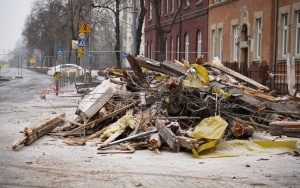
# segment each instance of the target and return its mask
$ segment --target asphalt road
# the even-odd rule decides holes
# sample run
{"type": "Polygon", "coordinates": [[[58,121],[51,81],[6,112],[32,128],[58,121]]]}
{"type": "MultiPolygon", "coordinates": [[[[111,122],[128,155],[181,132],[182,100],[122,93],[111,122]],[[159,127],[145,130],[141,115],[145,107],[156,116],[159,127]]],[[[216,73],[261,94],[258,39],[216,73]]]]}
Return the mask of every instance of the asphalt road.
{"type": "MultiPolygon", "coordinates": [[[[61,139],[45,136],[37,140],[29,146],[24,146],[13,152],[11,146],[14,140],[20,137],[22,131],[25,127],[36,123],[56,114],[65,113],[67,118],[73,118],[80,96],[76,95],[74,84],[61,89],[62,93],[57,96],[50,92],[46,95],[46,99],[41,99],[40,95],[43,90],[47,90],[54,81],[52,77],[24,69],[22,73],[23,79],[17,79],[7,82],[0,81],[0,123],[1,127],[0,136],[0,187],[103,187],[146,187],[150,188],[157,187],[175,187],[228,187],[232,188],[237,187],[300,187],[300,157],[295,157],[289,154],[274,154],[262,153],[252,156],[246,156],[219,158],[194,158],[191,152],[185,151],[175,153],[166,148],[161,150],[161,156],[149,150],[141,150],[131,154],[99,155],[93,144],[95,139],[83,146],[69,146],[63,143],[61,139]]],[[[16,76],[16,69],[5,70],[5,76],[16,76]]]]}

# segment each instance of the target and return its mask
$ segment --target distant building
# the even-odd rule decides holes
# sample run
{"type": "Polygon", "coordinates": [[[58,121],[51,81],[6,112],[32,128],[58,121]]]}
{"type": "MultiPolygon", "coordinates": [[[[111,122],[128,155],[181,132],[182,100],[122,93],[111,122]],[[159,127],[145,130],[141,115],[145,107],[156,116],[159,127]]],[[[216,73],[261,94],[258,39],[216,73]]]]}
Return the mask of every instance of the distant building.
{"type": "MultiPolygon", "coordinates": [[[[122,67],[125,68],[129,68],[130,66],[126,58],[124,53],[132,53],[133,46],[132,29],[133,19],[132,21],[133,11],[132,4],[132,0],[126,0],[128,1],[123,1],[122,5],[124,9],[122,12],[122,16],[120,16],[121,28],[121,47],[122,55],[121,53],[122,63],[122,67]]],[[[140,1],[136,1],[136,6],[137,10],[136,17],[136,27],[138,23],[138,17],[140,13],[140,1]]],[[[140,51],[140,55],[144,54],[144,36],[143,34],[142,39],[140,51]]]]}

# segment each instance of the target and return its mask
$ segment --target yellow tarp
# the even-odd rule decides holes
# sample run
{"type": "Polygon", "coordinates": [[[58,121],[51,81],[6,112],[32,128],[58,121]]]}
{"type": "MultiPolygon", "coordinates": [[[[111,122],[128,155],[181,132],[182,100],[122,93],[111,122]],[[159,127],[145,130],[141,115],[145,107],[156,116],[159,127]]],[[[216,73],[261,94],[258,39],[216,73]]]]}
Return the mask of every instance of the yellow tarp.
{"type": "Polygon", "coordinates": [[[258,141],[236,140],[232,140],[230,141],[225,141],[218,144],[217,144],[215,148],[208,150],[202,152],[201,155],[196,155],[195,151],[193,151],[194,156],[202,158],[211,158],[226,157],[247,156],[255,155],[265,153],[273,154],[277,154],[289,152],[296,150],[297,141],[295,140],[281,141],[276,141],[266,140],[258,141]]]}
{"type": "Polygon", "coordinates": [[[188,135],[192,138],[198,138],[196,139],[204,138],[206,143],[198,147],[194,150],[193,151],[195,157],[198,157],[198,154],[207,149],[215,147],[215,146],[217,142],[224,134],[224,132],[228,124],[228,123],[219,116],[214,116],[216,117],[211,117],[203,119],[196,127],[193,132],[187,132],[188,135]]]}

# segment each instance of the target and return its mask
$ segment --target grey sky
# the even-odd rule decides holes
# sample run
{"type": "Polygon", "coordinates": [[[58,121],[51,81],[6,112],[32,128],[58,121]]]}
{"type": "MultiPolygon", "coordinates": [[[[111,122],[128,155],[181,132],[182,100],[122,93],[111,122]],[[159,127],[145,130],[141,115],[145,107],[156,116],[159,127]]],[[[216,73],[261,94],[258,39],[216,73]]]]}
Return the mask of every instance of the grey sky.
{"type": "Polygon", "coordinates": [[[23,31],[26,18],[30,13],[31,8],[35,0],[0,0],[0,22],[1,26],[0,35],[1,39],[0,44],[0,54],[4,52],[5,49],[6,53],[9,50],[13,50],[18,40],[22,39],[21,38],[22,31],[23,31]]]}

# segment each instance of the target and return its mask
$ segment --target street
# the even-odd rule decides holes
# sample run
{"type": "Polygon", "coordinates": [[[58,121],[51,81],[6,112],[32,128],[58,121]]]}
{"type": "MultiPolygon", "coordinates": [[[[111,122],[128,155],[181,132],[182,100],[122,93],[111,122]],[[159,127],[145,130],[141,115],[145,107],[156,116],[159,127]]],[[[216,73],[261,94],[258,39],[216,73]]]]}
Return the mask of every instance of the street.
{"type": "MultiPolygon", "coordinates": [[[[161,156],[150,150],[139,150],[132,154],[118,154],[102,155],[98,154],[93,139],[84,146],[70,146],[63,143],[61,139],[49,136],[43,136],[30,145],[22,147],[15,151],[10,148],[12,144],[21,134],[25,127],[31,125],[56,114],[65,113],[67,118],[73,119],[78,102],[82,99],[77,93],[73,84],[60,89],[62,93],[57,96],[53,93],[46,94],[46,100],[40,97],[41,93],[48,88],[55,81],[52,77],[23,68],[22,73],[23,78],[17,78],[10,81],[0,81],[0,120],[1,124],[0,141],[0,187],[103,187],[165,187],[231,187],[295,187],[300,187],[300,158],[287,153],[277,154],[260,153],[256,155],[246,156],[215,158],[194,158],[190,151],[182,151],[176,154],[167,148],[161,149],[161,156]]],[[[15,67],[1,71],[2,76],[16,76],[19,71],[15,67]]]]}

